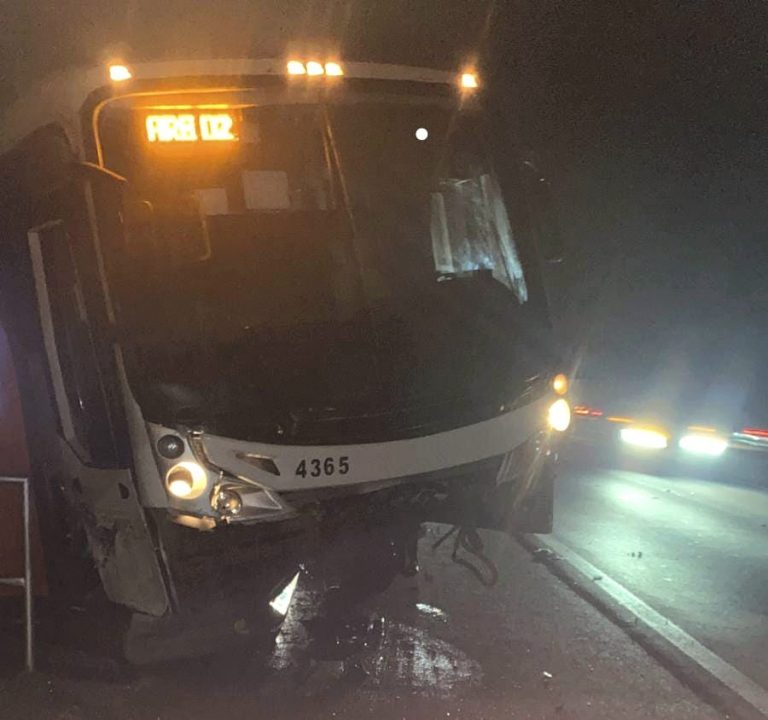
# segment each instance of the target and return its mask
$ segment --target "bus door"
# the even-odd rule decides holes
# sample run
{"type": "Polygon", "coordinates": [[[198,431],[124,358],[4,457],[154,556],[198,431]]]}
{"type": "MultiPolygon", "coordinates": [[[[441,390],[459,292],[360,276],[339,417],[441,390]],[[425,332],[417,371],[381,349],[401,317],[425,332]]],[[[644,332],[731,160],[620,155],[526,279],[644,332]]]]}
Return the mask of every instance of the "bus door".
{"type": "Polygon", "coordinates": [[[67,192],[79,195],[77,203],[62,202],[65,218],[32,228],[27,232],[44,343],[59,423],[61,482],[83,525],[106,593],[111,600],[148,614],[161,615],[168,609],[169,601],[157,554],[129,469],[121,467],[105,384],[105,368],[100,367],[94,340],[96,332],[91,313],[96,297],[103,303],[104,296],[92,267],[97,267],[81,189],[69,188],[67,192]],[[82,210],[73,210],[72,205],[82,206],[82,210]]]}

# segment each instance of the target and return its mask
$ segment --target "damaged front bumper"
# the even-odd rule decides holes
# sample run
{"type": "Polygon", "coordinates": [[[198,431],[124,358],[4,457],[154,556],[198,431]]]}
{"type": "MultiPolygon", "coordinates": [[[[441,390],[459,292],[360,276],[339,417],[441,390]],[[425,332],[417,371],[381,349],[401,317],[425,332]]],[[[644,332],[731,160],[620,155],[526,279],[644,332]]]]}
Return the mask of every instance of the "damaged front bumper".
{"type": "Polygon", "coordinates": [[[326,446],[279,445],[237,440],[182,428],[174,430],[153,424],[147,426],[168,499],[166,508],[174,522],[201,530],[210,530],[220,525],[261,523],[292,518],[299,510],[296,499],[365,494],[390,486],[413,486],[448,479],[478,464],[498,463],[492,479],[499,486],[524,468],[510,466],[522,464],[515,453],[527,443],[535,443],[537,455],[546,454],[547,434],[545,430],[549,399],[544,397],[480,423],[426,436],[378,443],[326,446]],[[163,440],[171,436],[175,437],[174,453],[163,453],[163,440]]]}

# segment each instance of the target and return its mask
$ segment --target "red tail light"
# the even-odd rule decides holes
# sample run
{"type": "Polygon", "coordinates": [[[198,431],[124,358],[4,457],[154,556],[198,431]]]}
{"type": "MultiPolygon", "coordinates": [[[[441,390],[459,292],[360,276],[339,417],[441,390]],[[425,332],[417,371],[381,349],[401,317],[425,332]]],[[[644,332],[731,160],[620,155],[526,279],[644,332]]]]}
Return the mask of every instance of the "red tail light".
{"type": "Polygon", "coordinates": [[[768,438],[768,429],[756,428],[746,427],[741,430],[741,434],[751,435],[759,437],[763,437],[768,438]]]}
{"type": "Polygon", "coordinates": [[[603,410],[586,406],[579,405],[574,407],[573,411],[575,415],[586,417],[602,417],[604,413],[603,410]]]}

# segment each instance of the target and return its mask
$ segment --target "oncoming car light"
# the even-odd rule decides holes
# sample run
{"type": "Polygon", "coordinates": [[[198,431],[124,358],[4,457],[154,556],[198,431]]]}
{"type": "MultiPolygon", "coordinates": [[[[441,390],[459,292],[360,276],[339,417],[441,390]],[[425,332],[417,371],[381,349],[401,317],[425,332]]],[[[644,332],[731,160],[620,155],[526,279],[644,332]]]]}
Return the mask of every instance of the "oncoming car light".
{"type": "Polygon", "coordinates": [[[646,449],[660,450],[668,447],[668,436],[664,433],[656,429],[633,426],[620,429],[620,437],[622,441],[627,444],[646,449]]]}
{"type": "Polygon", "coordinates": [[[559,398],[549,407],[547,419],[549,427],[558,432],[564,432],[570,426],[571,418],[571,411],[568,401],[563,398],[559,398]]]}
{"type": "Polygon", "coordinates": [[[567,393],[569,386],[569,382],[567,376],[562,373],[558,373],[554,378],[552,384],[553,389],[557,395],[564,395],[567,393]]]}
{"type": "Polygon", "coordinates": [[[727,450],[728,443],[726,439],[716,434],[699,432],[683,434],[678,443],[678,447],[686,452],[694,454],[712,457],[720,457],[727,450]]]}
{"type": "Polygon", "coordinates": [[[197,498],[206,490],[208,482],[207,474],[203,467],[197,463],[189,461],[185,461],[177,464],[169,469],[166,475],[166,486],[169,494],[180,499],[189,500],[197,498]]]}

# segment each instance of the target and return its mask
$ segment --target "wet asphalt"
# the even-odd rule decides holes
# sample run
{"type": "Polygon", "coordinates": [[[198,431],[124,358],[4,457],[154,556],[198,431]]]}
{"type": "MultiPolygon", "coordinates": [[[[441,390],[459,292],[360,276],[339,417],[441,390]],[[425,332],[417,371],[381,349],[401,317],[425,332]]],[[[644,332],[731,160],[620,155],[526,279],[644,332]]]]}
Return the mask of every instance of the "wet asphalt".
{"type": "Polygon", "coordinates": [[[725,456],[713,473],[712,467],[679,468],[674,474],[654,474],[618,469],[615,464],[586,462],[582,453],[566,453],[558,482],[555,536],[763,687],[768,687],[768,460],[765,464],[765,484],[760,483],[760,468],[753,465],[749,487],[742,484],[740,469],[725,456]]]}
{"type": "MultiPolygon", "coordinates": [[[[0,681],[0,717],[4,720],[101,720],[170,720],[332,718],[352,719],[369,718],[431,720],[436,718],[570,720],[665,718],[699,720],[721,717],[676,680],[667,670],[509,537],[485,533],[486,552],[499,569],[499,582],[492,588],[483,587],[467,569],[451,561],[449,542],[434,550],[432,545],[444,528],[432,526],[420,543],[421,571],[415,578],[399,578],[374,605],[377,619],[365,635],[366,640],[348,660],[316,660],[303,622],[313,599],[299,590],[273,654],[268,660],[238,652],[205,660],[149,669],[107,680],[85,679],[65,670],[7,677],[0,681]]],[[[574,482],[568,503],[576,505],[574,482]]]]}

